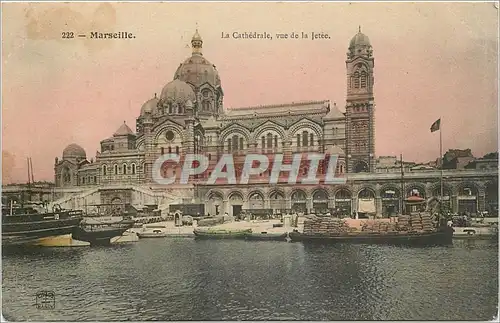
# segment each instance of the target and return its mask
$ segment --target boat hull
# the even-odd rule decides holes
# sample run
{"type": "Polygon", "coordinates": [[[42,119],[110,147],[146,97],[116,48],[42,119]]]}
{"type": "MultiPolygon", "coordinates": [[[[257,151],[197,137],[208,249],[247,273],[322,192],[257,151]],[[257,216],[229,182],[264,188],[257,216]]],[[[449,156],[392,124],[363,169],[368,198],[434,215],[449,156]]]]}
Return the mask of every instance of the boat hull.
{"type": "Polygon", "coordinates": [[[34,243],[33,244],[37,246],[50,247],[86,247],[90,245],[90,243],[73,239],[71,234],[67,234],[65,235],[50,237],[42,238],[38,240],[34,243]]]}
{"type": "Polygon", "coordinates": [[[252,232],[251,230],[247,230],[231,232],[221,231],[204,231],[194,230],[195,239],[208,239],[212,240],[227,239],[239,239],[243,240],[247,238],[252,232]]]}
{"type": "Polygon", "coordinates": [[[393,234],[364,234],[331,236],[323,235],[308,235],[297,232],[292,232],[288,234],[292,242],[319,243],[341,243],[364,244],[402,245],[415,246],[447,245],[452,244],[453,231],[448,230],[444,231],[423,233],[393,234]]]}
{"type": "Polygon", "coordinates": [[[251,233],[246,236],[246,239],[252,241],[285,241],[288,235],[287,233],[251,233]]]}
{"type": "Polygon", "coordinates": [[[12,219],[8,216],[2,218],[2,245],[15,245],[30,244],[38,241],[43,238],[65,235],[72,233],[82,220],[82,217],[76,216],[69,216],[67,217],[41,214],[39,215],[26,215],[26,220],[16,216],[17,219],[12,219]]]}
{"type": "Polygon", "coordinates": [[[120,236],[134,225],[134,221],[121,221],[116,223],[88,224],[84,224],[80,226],[74,228],[72,234],[73,239],[89,242],[91,246],[96,245],[107,245],[111,244],[111,240],[112,238],[120,236]]]}
{"type": "Polygon", "coordinates": [[[462,228],[458,227],[460,228],[455,228],[455,231],[453,235],[453,239],[461,239],[482,240],[498,240],[498,230],[488,227],[466,227],[462,228]]]}
{"type": "Polygon", "coordinates": [[[147,238],[163,238],[168,236],[167,232],[161,232],[157,233],[137,233],[138,237],[142,239],[147,238]]]}

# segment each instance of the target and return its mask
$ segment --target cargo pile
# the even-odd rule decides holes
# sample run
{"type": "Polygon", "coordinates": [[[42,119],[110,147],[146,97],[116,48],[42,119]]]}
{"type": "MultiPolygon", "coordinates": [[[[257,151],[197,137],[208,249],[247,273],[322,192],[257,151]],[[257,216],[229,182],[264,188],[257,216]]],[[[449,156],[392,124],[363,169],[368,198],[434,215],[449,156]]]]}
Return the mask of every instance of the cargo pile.
{"type": "Polygon", "coordinates": [[[397,228],[397,224],[393,222],[376,221],[372,220],[364,222],[361,228],[363,233],[364,232],[378,232],[382,233],[393,232],[404,231],[402,230],[398,230],[397,228]]]}
{"type": "Polygon", "coordinates": [[[410,215],[412,216],[406,215],[401,215],[398,217],[397,228],[398,231],[416,231],[423,232],[433,231],[433,225],[431,215],[427,213],[419,213],[415,214],[410,215]]]}
{"type": "Polygon", "coordinates": [[[215,217],[207,218],[199,220],[197,223],[198,226],[205,227],[218,225],[224,223],[224,217],[222,216],[217,216],[215,217]]]}
{"type": "Polygon", "coordinates": [[[350,232],[356,231],[356,228],[351,227],[343,220],[336,218],[311,216],[304,220],[304,234],[310,234],[333,235],[347,234],[350,232]]]}

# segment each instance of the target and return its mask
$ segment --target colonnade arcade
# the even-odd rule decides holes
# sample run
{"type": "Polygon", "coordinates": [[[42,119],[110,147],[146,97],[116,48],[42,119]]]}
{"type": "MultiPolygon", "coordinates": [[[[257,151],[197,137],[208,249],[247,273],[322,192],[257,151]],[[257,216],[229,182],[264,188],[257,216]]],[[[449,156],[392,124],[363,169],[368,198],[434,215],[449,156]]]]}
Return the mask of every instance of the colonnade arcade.
{"type": "MultiPolygon", "coordinates": [[[[297,188],[292,187],[272,188],[215,188],[208,191],[205,196],[206,213],[211,215],[224,214],[236,215],[245,210],[249,210],[271,214],[277,214],[290,211],[295,212],[314,213],[333,212],[340,215],[350,215],[354,212],[361,212],[362,206],[367,203],[375,206],[375,212],[380,216],[386,216],[400,213],[401,207],[401,186],[393,183],[382,185],[370,185],[356,186],[341,185],[326,187],[319,187],[297,188]]],[[[455,185],[444,184],[442,198],[444,204],[454,213],[471,213],[498,208],[498,187],[496,183],[487,183],[483,186],[473,182],[466,182],[455,185]]],[[[432,199],[441,200],[441,187],[439,183],[408,183],[404,188],[404,197],[417,196],[421,197],[428,201],[432,199]]]]}

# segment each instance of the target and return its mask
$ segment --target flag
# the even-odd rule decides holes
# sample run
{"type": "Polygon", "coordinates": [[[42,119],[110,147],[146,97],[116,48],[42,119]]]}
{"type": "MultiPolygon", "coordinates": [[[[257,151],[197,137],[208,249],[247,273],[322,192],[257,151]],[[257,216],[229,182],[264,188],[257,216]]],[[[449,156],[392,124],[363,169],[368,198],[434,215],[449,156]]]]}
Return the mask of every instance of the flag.
{"type": "Polygon", "coordinates": [[[431,133],[436,131],[440,130],[440,119],[437,120],[432,124],[430,129],[431,133]]]}

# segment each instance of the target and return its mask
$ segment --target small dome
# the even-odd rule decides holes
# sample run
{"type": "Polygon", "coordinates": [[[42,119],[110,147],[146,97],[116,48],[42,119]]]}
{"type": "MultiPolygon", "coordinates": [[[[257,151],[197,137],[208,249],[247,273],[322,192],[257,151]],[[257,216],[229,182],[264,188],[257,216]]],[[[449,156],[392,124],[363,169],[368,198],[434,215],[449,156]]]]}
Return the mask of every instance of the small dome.
{"type": "Polygon", "coordinates": [[[84,149],[80,146],[74,143],[69,145],[63,150],[63,159],[72,158],[86,158],[86,153],[84,149]]]}
{"type": "Polygon", "coordinates": [[[147,101],[142,105],[141,110],[141,116],[146,115],[144,114],[148,113],[152,114],[155,110],[159,102],[159,100],[156,96],[156,94],[155,93],[155,97],[147,101]]]}
{"type": "Polygon", "coordinates": [[[185,104],[188,100],[192,101],[196,101],[196,96],[191,86],[185,82],[178,79],[175,79],[167,84],[163,89],[160,96],[160,100],[162,103],[169,102],[173,102],[185,104]]]}
{"type": "Polygon", "coordinates": [[[124,122],[117,130],[114,134],[114,136],[124,136],[128,135],[133,134],[133,132],[128,125],[127,126],[125,120],[124,122]]]}
{"type": "Polygon", "coordinates": [[[197,29],[196,30],[196,31],[192,38],[192,41],[202,41],[202,39],[197,29]]]}
{"type": "Polygon", "coordinates": [[[364,34],[360,31],[351,39],[350,44],[350,48],[358,46],[371,46],[369,38],[364,34]]]}

